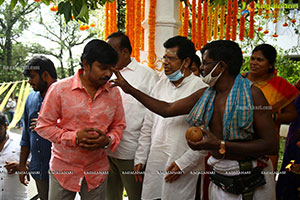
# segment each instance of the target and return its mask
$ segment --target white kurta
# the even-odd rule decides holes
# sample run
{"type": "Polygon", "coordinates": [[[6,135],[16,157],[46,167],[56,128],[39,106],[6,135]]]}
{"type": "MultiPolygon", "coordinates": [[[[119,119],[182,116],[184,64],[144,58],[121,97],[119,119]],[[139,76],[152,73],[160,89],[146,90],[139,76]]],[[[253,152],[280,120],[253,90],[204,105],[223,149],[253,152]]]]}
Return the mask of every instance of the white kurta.
{"type": "MultiPolygon", "coordinates": [[[[139,140],[138,148],[135,157],[135,164],[142,163],[143,165],[147,162],[143,184],[142,199],[155,199],[160,198],[164,200],[184,200],[194,199],[198,174],[191,174],[191,170],[195,170],[204,169],[204,159],[207,153],[206,152],[194,151],[188,147],[185,137],[185,133],[189,126],[186,120],[187,115],[184,115],[171,118],[164,118],[149,111],[147,111],[139,140]],[[171,183],[166,183],[164,179],[167,174],[163,172],[170,166],[170,164],[176,160],[176,163],[184,173],[179,179],[171,183]]],[[[206,86],[199,77],[197,77],[192,74],[185,78],[180,85],[176,87],[164,76],[162,78],[154,87],[151,95],[155,98],[169,102],[172,102],[181,99],[206,86]]]]}
{"type": "MultiPolygon", "coordinates": [[[[138,139],[140,134],[140,130],[142,126],[146,110],[144,106],[129,94],[124,93],[122,89],[120,89],[120,93],[122,97],[122,101],[124,109],[126,124],[126,128],[123,132],[122,138],[117,148],[112,152],[108,148],[107,154],[110,156],[118,159],[133,160],[135,155],[136,150],[138,143],[138,139]]],[[[145,93],[149,94],[154,86],[158,80],[158,76],[154,70],[146,66],[139,64],[133,57],[128,66],[119,71],[122,75],[132,86],[145,93]]],[[[115,75],[111,78],[114,79],[115,75]]]]}
{"type": "Polygon", "coordinates": [[[17,173],[13,174],[8,174],[6,169],[4,166],[6,165],[6,161],[10,162],[13,161],[19,162],[20,152],[20,144],[21,136],[17,134],[6,131],[9,135],[9,139],[8,140],[5,144],[1,152],[0,153],[0,200],[21,200],[28,199],[27,191],[27,187],[24,185],[20,183],[18,174],[17,173]]]}

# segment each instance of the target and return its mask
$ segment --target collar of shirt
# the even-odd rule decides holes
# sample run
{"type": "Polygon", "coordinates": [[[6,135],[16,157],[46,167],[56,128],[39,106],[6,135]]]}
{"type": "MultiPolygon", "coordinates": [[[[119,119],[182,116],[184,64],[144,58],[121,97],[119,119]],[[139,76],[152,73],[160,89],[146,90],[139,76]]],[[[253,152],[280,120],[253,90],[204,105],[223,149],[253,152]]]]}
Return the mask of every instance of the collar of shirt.
{"type": "Polygon", "coordinates": [[[125,67],[121,70],[119,71],[122,72],[128,70],[135,71],[137,66],[137,60],[136,62],[135,58],[131,58],[131,62],[125,67]]]}
{"type": "Polygon", "coordinates": [[[174,85],[172,81],[169,82],[171,83],[173,87],[177,88],[181,87],[187,82],[194,76],[195,76],[192,72],[189,76],[185,77],[181,83],[177,86],[174,85]]]}
{"type": "MultiPolygon", "coordinates": [[[[83,69],[79,69],[78,72],[77,71],[75,75],[74,75],[71,89],[74,90],[78,88],[80,89],[84,89],[84,87],[80,79],[80,75],[83,74],[83,69]]],[[[108,92],[109,92],[109,89],[111,85],[108,81],[104,86],[101,87],[97,90],[104,90],[108,92]]]]}

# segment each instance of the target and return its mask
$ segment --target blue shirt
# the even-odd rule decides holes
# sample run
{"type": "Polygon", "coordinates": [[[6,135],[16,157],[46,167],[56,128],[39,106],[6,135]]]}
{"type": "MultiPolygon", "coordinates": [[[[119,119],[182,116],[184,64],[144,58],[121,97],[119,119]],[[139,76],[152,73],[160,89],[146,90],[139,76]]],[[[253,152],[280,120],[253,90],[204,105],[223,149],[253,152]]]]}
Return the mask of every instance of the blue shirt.
{"type": "Polygon", "coordinates": [[[29,170],[33,178],[41,180],[48,180],[49,178],[48,169],[49,171],[49,163],[51,155],[51,142],[43,138],[34,131],[31,131],[30,126],[31,119],[38,118],[38,114],[37,114],[40,110],[42,103],[44,99],[39,92],[32,91],[28,96],[25,104],[24,117],[24,124],[21,142],[20,143],[21,146],[25,146],[30,148],[31,157],[31,161],[29,166],[29,170]]]}

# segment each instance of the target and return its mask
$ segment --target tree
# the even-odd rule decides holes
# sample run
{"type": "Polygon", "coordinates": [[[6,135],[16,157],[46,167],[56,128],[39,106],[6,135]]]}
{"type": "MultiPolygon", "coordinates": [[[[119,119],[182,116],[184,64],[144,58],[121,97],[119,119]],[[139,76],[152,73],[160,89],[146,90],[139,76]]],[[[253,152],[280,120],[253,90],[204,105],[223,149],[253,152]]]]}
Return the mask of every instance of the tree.
{"type": "Polygon", "coordinates": [[[29,27],[30,22],[24,17],[28,14],[32,12],[37,9],[38,5],[36,4],[27,4],[27,3],[23,6],[16,6],[16,7],[13,11],[9,8],[12,7],[13,2],[9,3],[11,4],[4,3],[0,8],[0,28],[1,26],[0,35],[1,35],[0,40],[0,45],[2,56],[0,57],[1,61],[1,65],[12,66],[13,64],[12,55],[13,41],[17,41],[15,40],[20,37],[23,31],[24,30],[29,27]]]}
{"type": "Polygon", "coordinates": [[[46,31],[42,33],[35,33],[36,35],[44,38],[58,45],[58,48],[46,50],[42,53],[44,54],[51,55],[55,57],[59,60],[60,64],[60,68],[61,78],[66,78],[65,70],[63,62],[64,51],[67,50],[70,63],[68,67],[69,67],[69,76],[74,74],[74,60],[72,50],[75,46],[83,44],[86,41],[96,35],[96,32],[89,29],[86,36],[84,36],[83,32],[79,30],[79,26],[78,22],[74,20],[67,23],[64,21],[62,16],[58,15],[53,15],[54,20],[50,23],[45,22],[45,21],[40,13],[40,18],[39,23],[44,27],[46,31]]]}

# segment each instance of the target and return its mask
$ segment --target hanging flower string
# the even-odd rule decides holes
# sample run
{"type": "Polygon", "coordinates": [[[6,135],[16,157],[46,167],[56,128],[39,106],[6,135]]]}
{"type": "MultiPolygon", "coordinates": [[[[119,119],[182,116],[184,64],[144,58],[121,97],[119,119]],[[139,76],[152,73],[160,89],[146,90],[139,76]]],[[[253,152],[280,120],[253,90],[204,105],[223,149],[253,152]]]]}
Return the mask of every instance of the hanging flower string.
{"type": "Polygon", "coordinates": [[[265,16],[265,19],[269,19],[270,17],[270,12],[271,0],[266,0],[265,16]]]}
{"type": "Polygon", "coordinates": [[[232,36],[231,34],[232,41],[235,41],[236,40],[237,30],[237,23],[238,7],[238,1],[236,0],[234,0],[233,5],[233,11],[232,15],[233,13],[232,20],[232,36]]]}
{"type": "Polygon", "coordinates": [[[135,57],[138,62],[140,62],[140,43],[141,23],[140,19],[141,21],[141,1],[137,0],[139,1],[135,1],[135,9],[136,7],[135,12],[136,10],[135,19],[136,28],[135,31],[135,41],[134,39],[135,45],[135,57]]]}
{"type": "Polygon", "coordinates": [[[209,12],[209,16],[208,14],[209,18],[209,21],[208,19],[209,24],[208,29],[208,33],[207,33],[208,35],[207,40],[210,41],[212,40],[212,30],[213,26],[212,28],[213,22],[212,24],[213,20],[213,16],[212,7],[209,2],[208,0],[209,6],[208,5],[209,12]]]}
{"type": "Polygon", "coordinates": [[[225,6],[224,4],[221,8],[220,21],[220,32],[219,39],[223,39],[224,37],[224,27],[225,13],[225,6]]]}
{"type": "MultiPolygon", "coordinates": [[[[240,21],[240,25],[239,36],[239,40],[242,41],[244,40],[245,30],[245,16],[243,16],[246,14],[243,14],[242,16],[241,14],[240,21]]],[[[240,2],[243,3],[243,0],[240,2]]]]}
{"type": "Polygon", "coordinates": [[[216,41],[218,34],[218,21],[219,9],[219,5],[217,5],[215,9],[214,18],[214,35],[213,37],[216,41]]]}
{"type": "Polygon", "coordinates": [[[116,14],[117,6],[117,1],[115,0],[115,1],[110,4],[112,4],[111,7],[112,9],[111,10],[112,14],[111,17],[112,33],[117,31],[117,12],[116,14]]]}
{"type": "Polygon", "coordinates": [[[188,37],[189,20],[189,10],[188,6],[189,4],[189,0],[187,0],[186,3],[184,11],[184,21],[183,32],[183,36],[188,37]]]}
{"type": "Polygon", "coordinates": [[[106,2],[105,5],[105,26],[104,35],[105,41],[108,36],[109,34],[109,24],[110,26],[109,21],[109,13],[108,2],[106,2]]]}
{"type": "Polygon", "coordinates": [[[201,32],[202,24],[202,7],[201,0],[198,0],[198,12],[197,23],[197,27],[196,46],[197,50],[199,50],[201,48],[202,44],[202,30],[201,32]]]}
{"type": "Polygon", "coordinates": [[[196,41],[196,0],[192,0],[192,32],[191,30],[192,41],[195,45],[196,41]]]}
{"type": "MultiPolygon", "coordinates": [[[[144,29],[141,25],[141,33],[142,31],[141,40],[141,50],[144,51],[144,29]]],[[[145,17],[145,0],[143,0],[142,3],[142,23],[144,21],[145,17]]]]}
{"type": "Polygon", "coordinates": [[[179,1],[179,20],[181,23],[181,25],[179,29],[179,35],[182,36],[183,36],[183,20],[182,16],[183,10],[183,5],[182,1],[179,1]]]}
{"type": "Polygon", "coordinates": [[[232,5],[232,0],[228,0],[227,5],[227,9],[226,24],[226,29],[225,38],[226,40],[230,40],[231,23],[231,19],[232,5]]]}
{"type": "Polygon", "coordinates": [[[255,4],[253,0],[250,4],[250,9],[251,7],[250,12],[250,19],[249,30],[248,37],[251,39],[255,38],[254,37],[254,10],[255,4]]]}
{"type": "Polygon", "coordinates": [[[156,16],[155,12],[156,6],[156,0],[150,0],[149,17],[148,23],[149,27],[148,45],[149,48],[148,53],[148,66],[153,69],[155,68],[155,62],[156,58],[155,51],[155,20],[156,16]]]}
{"type": "Polygon", "coordinates": [[[204,4],[203,5],[203,35],[202,46],[204,46],[207,42],[207,24],[208,20],[207,22],[208,16],[208,0],[205,0],[204,4]]]}
{"type": "Polygon", "coordinates": [[[261,16],[263,12],[263,8],[262,10],[263,6],[263,0],[259,0],[258,3],[259,4],[258,11],[258,15],[261,16]]]}
{"type": "Polygon", "coordinates": [[[278,7],[280,2],[278,1],[280,0],[274,0],[275,8],[273,14],[273,20],[274,18],[273,23],[277,23],[278,22],[277,17],[278,19],[279,8],[280,7],[278,7]]]}

